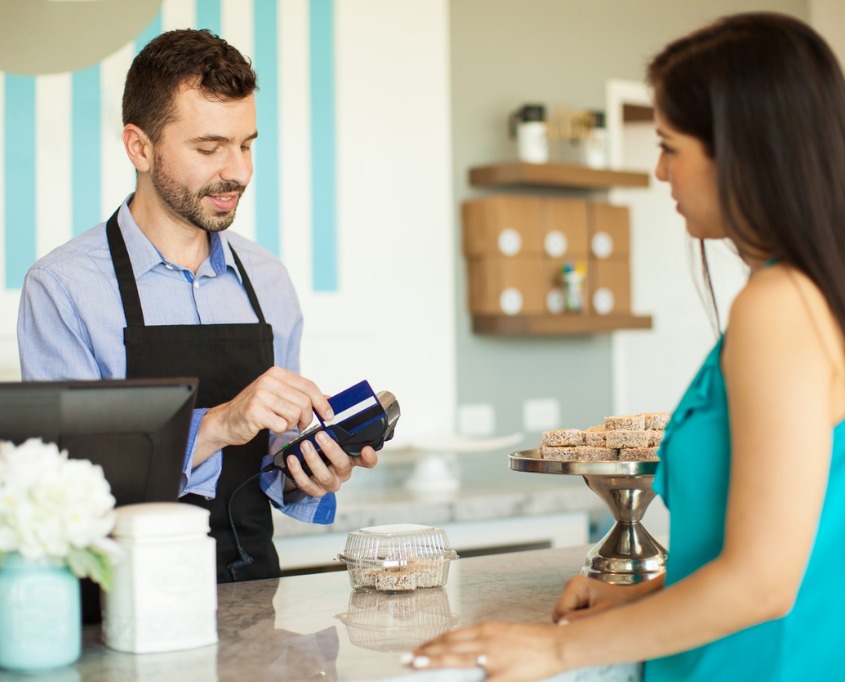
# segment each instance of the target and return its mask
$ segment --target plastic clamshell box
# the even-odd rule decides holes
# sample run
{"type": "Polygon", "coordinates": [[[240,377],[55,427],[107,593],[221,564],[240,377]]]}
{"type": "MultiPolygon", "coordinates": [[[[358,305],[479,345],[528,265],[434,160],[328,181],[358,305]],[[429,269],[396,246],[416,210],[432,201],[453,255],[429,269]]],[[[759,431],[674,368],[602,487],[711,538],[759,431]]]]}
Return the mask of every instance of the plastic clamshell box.
{"type": "Polygon", "coordinates": [[[411,591],[420,588],[441,587],[447,582],[450,561],[458,557],[450,545],[444,529],[414,524],[397,524],[369,527],[349,533],[344,552],[338,555],[338,560],[346,564],[352,589],[366,589],[387,592],[411,591]]]}

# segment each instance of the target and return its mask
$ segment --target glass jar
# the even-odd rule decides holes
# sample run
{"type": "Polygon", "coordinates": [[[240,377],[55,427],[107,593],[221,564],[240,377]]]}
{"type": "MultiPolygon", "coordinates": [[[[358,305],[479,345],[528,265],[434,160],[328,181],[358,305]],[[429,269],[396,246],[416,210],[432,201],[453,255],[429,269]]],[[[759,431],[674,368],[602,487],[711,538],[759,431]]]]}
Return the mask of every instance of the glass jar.
{"type": "Polygon", "coordinates": [[[79,579],[63,564],[55,564],[45,560],[29,560],[16,553],[7,553],[0,564],[0,667],[12,670],[33,671],[55,668],[69,664],[77,660],[81,652],[81,616],[79,579]]]}

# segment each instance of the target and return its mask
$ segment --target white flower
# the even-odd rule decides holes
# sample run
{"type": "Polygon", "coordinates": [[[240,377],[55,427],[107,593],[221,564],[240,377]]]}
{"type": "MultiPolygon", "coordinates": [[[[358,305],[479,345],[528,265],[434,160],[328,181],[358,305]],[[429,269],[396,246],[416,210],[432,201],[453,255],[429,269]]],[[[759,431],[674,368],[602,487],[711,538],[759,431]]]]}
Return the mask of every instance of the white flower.
{"type": "Polygon", "coordinates": [[[120,555],[117,544],[107,538],[114,525],[114,500],[101,468],[84,459],[71,459],[54,444],[47,444],[38,439],[30,439],[19,446],[0,440],[0,553],[17,552],[27,559],[36,560],[42,559],[66,563],[81,577],[89,575],[99,582],[109,582],[111,561],[120,555]]]}

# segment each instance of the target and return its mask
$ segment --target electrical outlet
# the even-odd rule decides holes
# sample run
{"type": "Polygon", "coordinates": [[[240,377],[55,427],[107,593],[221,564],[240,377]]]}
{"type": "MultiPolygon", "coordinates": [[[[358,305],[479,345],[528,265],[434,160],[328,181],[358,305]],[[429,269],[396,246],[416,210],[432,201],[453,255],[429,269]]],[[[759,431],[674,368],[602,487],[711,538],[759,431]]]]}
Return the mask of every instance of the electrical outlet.
{"type": "Polygon", "coordinates": [[[545,399],[531,399],[523,401],[523,427],[525,432],[532,433],[560,428],[560,405],[558,400],[551,398],[545,399]]]}
{"type": "Polygon", "coordinates": [[[469,404],[463,405],[458,408],[458,416],[459,434],[467,436],[475,436],[480,437],[493,435],[495,430],[495,413],[493,405],[485,403],[483,404],[469,404]]]}

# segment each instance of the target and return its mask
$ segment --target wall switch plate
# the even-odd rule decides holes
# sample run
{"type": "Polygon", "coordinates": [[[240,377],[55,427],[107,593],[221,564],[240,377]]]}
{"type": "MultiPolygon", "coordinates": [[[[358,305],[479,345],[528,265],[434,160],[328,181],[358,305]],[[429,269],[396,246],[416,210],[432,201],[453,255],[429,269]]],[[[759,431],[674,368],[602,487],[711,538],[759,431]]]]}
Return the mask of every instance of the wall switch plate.
{"type": "Polygon", "coordinates": [[[531,399],[523,401],[523,425],[524,431],[530,433],[562,428],[560,424],[560,405],[558,400],[551,398],[544,399],[531,399]]]}
{"type": "Polygon", "coordinates": [[[467,436],[475,436],[480,437],[493,435],[495,430],[495,411],[492,404],[482,403],[484,404],[468,404],[459,406],[458,411],[458,426],[459,434],[467,436]]]}

